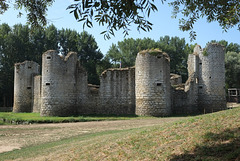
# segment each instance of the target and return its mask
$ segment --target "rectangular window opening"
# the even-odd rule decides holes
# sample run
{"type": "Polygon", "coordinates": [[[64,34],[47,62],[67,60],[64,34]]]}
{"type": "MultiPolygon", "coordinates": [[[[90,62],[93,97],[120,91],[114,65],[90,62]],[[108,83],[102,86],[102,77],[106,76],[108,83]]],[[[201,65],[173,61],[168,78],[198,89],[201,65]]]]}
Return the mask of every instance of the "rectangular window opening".
{"type": "Polygon", "coordinates": [[[27,87],[27,89],[31,89],[31,87],[27,87]]]}
{"type": "Polygon", "coordinates": [[[51,85],[49,84],[51,83],[46,83],[47,86],[51,85]]]}
{"type": "Polygon", "coordinates": [[[33,67],[29,66],[28,65],[28,69],[31,69],[33,67]]]}
{"type": "Polygon", "coordinates": [[[50,55],[49,57],[48,55],[47,59],[51,59],[50,55]]]}
{"type": "Polygon", "coordinates": [[[161,86],[163,84],[161,83],[157,83],[157,86],[161,86]]]}

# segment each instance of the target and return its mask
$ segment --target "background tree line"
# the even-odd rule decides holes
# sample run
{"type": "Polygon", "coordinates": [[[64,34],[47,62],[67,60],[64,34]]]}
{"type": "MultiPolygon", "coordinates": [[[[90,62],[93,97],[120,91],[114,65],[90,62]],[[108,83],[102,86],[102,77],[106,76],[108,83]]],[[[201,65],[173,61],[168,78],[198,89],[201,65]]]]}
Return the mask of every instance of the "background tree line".
{"type": "MultiPolygon", "coordinates": [[[[65,55],[70,51],[76,51],[82,64],[88,72],[88,81],[92,84],[99,84],[99,77],[103,70],[113,67],[119,67],[120,62],[123,67],[127,67],[134,66],[136,56],[139,51],[147,49],[158,48],[167,53],[171,59],[170,68],[172,73],[176,73],[183,76],[183,83],[187,78],[187,60],[188,54],[192,53],[195,45],[189,44],[186,43],[184,38],[164,36],[166,37],[161,37],[156,41],[150,38],[136,39],[131,38],[120,41],[116,44],[112,44],[105,56],[100,51],[94,37],[86,32],[78,33],[77,31],[69,29],[63,29],[59,30],[53,25],[51,25],[44,30],[40,29],[30,30],[28,26],[19,24],[15,25],[11,27],[6,24],[2,24],[0,27],[0,106],[12,106],[13,98],[13,87],[14,63],[21,62],[28,60],[33,60],[41,65],[42,55],[45,51],[52,49],[57,50],[60,54],[65,55]]],[[[218,42],[226,47],[226,55],[225,59],[226,67],[226,87],[240,87],[240,45],[235,43],[229,43],[223,40],[218,42]]]]}
{"type": "MultiPolygon", "coordinates": [[[[112,44],[110,48],[105,57],[109,60],[114,67],[119,67],[120,62],[121,60],[122,67],[132,66],[134,65],[136,56],[138,52],[145,49],[158,48],[165,52],[169,55],[171,59],[170,66],[170,72],[182,75],[183,81],[184,83],[188,77],[187,68],[187,62],[188,54],[191,54],[196,44],[187,44],[184,38],[174,37],[164,36],[166,37],[162,37],[157,41],[153,40],[149,38],[139,39],[134,40],[132,38],[121,41],[116,44],[112,44]]],[[[226,52],[225,59],[226,89],[234,87],[240,88],[240,45],[236,43],[229,43],[224,40],[219,41],[213,40],[209,42],[218,43],[224,46],[226,52]]]]}
{"type": "Polygon", "coordinates": [[[184,80],[188,79],[187,78],[187,58],[189,53],[192,53],[194,46],[195,45],[190,45],[186,43],[184,38],[174,37],[164,36],[166,37],[159,37],[161,38],[157,41],[154,40],[149,38],[139,39],[133,40],[135,39],[130,38],[123,41],[118,42],[118,44],[112,44],[109,50],[106,55],[106,56],[113,65],[115,68],[119,65],[121,60],[122,67],[127,67],[136,65],[135,64],[135,60],[138,52],[142,50],[149,49],[158,48],[165,52],[169,55],[171,59],[170,68],[172,73],[180,74],[182,75],[184,80]]]}
{"type": "Polygon", "coordinates": [[[73,30],[69,29],[63,29],[59,30],[53,25],[51,25],[44,30],[40,29],[30,30],[30,28],[26,25],[17,24],[12,27],[6,24],[2,24],[0,27],[0,106],[12,106],[13,98],[13,91],[14,69],[14,64],[18,62],[22,62],[26,60],[33,60],[41,65],[42,59],[42,54],[48,50],[57,50],[59,54],[66,55],[70,51],[76,51],[82,65],[84,66],[88,73],[89,83],[95,84],[99,84],[99,80],[96,68],[102,64],[101,59],[103,58],[103,54],[100,51],[94,37],[86,32],[79,33],[73,30]]]}

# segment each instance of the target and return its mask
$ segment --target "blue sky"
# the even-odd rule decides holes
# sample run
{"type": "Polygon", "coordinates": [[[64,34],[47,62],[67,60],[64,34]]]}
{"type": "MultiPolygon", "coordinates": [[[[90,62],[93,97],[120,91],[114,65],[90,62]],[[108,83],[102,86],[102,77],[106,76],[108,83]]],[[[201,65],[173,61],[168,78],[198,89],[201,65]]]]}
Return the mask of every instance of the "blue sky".
{"type": "MultiPolygon", "coordinates": [[[[152,39],[157,40],[161,37],[166,35],[173,36],[177,36],[181,38],[185,38],[186,42],[192,44],[196,43],[204,47],[206,43],[212,40],[226,40],[226,41],[240,44],[240,33],[236,28],[230,29],[227,33],[222,31],[221,27],[216,22],[212,23],[207,23],[205,19],[201,19],[195,24],[194,29],[197,33],[196,41],[190,42],[189,36],[189,32],[183,32],[179,30],[178,21],[179,16],[175,19],[171,18],[172,9],[167,3],[163,5],[160,2],[156,4],[158,8],[158,12],[152,13],[149,19],[153,24],[152,28],[153,28],[150,32],[146,32],[142,31],[140,33],[136,30],[136,26],[131,26],[131,30],[129,34],[126,38],[141,38],[148,37],[152,39]]],[[[68,28],[73,29],[79,32],[83,32],[82,23],[77,22],[72,14],[69,14],[69,10],[66,10],[67,6],[71,4],[71,0],[57,0],[49,9],[47,18],[50,24],[54,24],[58,29],[64,28],[68,28]]],[[[116,44],[119,41],[123,41],[124,37],[121,30],[116,32],[115,33],[115,37],[113,37],[109,40],[105,40],[103,36],[99,34],[106,28],[94,24],[94,27],[90,29],[88,28],[83,29],[93,35],[99,47],[103,54],[106,54],[109,48],[112,43],[116,44]]],[[[7,12],[0,16],[0,23],[8,23],[11,27],[15,24],[20,23],[25,24],[27,19],[23,16],[22,18],[17,18],[17,11],[12,8],[7,11],[7,12]]]]}

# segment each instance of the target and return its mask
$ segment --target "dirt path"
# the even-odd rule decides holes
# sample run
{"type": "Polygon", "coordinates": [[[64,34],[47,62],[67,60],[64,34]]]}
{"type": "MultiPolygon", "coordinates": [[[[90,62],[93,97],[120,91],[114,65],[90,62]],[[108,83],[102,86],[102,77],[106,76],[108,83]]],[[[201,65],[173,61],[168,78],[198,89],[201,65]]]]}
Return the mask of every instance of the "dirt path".
{"type": "Polygon", "coordinates": [[[161,118],[141,119],[127,120],[111,121],[89,122],[70,123],[52,124],[43,124],[21,125],[4,125],[0,126],[0,153],[8,151],[11,151],[15,149],[19,149],[22,147],[39,144],[48,142],[53,141],[61,140],[61,139],[79,135],[83,134],[92,133],[103,131],[114,130],[128,129],[142,127],[158,125],[179,120],[184,118],[178,117],[180,118],[161,118]]]}

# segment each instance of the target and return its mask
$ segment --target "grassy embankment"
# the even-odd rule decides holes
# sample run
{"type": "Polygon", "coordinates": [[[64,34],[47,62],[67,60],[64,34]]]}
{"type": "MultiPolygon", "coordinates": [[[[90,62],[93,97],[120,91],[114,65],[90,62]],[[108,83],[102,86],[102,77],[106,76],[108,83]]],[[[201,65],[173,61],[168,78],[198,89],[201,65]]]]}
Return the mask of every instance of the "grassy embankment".
{"type": "Polygon", "coordinates": [[[94,116],[80,116],[62,117],[41,117],[39,113],[22,113],[4,112],[0,112],[0,125],[7,124],[22,124],[41,123],[57,123],[74,122],[78,122],[97,121],[118,120],[124,120],[137,118],[138,117],[133,115],[131,116],[102,116],[98,115],[94,116]]]}
{"type": "Polygon", "coordinates": [[[0,159],[41,160],[121,160],[222,160],[240,160],[240,107],[230,110],[228,110],[215,113],[191,117],[178,122],[164,124],[159,126],[146,127],[135,129],[108,131],[68,138],[60,141],[47,143],[24,148],[10,152],[0,154],[0,159]]]}

